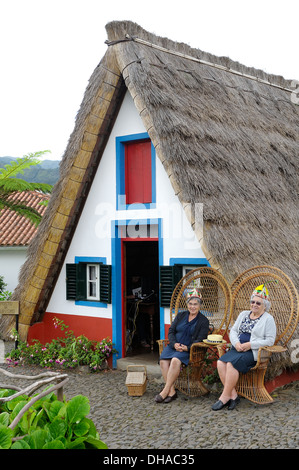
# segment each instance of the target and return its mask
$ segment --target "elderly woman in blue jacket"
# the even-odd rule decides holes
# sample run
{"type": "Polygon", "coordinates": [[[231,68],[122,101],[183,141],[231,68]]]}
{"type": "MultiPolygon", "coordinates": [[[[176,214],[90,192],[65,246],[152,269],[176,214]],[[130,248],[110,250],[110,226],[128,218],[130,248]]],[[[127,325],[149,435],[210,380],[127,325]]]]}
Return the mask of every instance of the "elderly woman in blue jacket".
{"type": "Polygon", "coordinates": [[[159,394],[155,396],[156,403],[168,403],[177,398],[174,384],[180,373],[181,365],[188,365],[191,345],[194,343],[203,341],[207,337],[209,330],[209,321],[200,311],[200,306],[202,302],[200,293],[197,288],[187,294],[186,299],[188,310],[179,312],[173,321],[169,329],[168,335],[169,343],[162,352],[160,356],[160,366],[163,377],[165,381],[165,385],[163,389],[159,394]]]}
{"type": "Polygon", "coordinates": [[[230,340],[233,348],[217,360],[217,367],[220,379],[224,387],[221,395],[216,403],[212,406],[212,410],[217,411],[227,406],[231,410],[235,408],[239,401],[235,387],[239,378],[239,373],[246,373],[256,364],[259,348],[263,346],[273,346],[276,336],[276,326],[273,317],[268,312],[270,308],[270,303],[268,299],[268,291],[264,284],[255,289],[250,299],[251,310],[242,311],[238,317],[230,332],[230,340]]]}

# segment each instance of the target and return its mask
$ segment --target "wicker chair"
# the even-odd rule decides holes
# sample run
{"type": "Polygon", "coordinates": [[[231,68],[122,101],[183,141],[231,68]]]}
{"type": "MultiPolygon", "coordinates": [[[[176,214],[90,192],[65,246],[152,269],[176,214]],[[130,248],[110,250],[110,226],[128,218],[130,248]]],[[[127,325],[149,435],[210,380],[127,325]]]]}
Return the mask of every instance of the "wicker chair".
{"type": "Polygon", "coordinates": [[[270,313],[274,316],[277,329],[277,335],[275,343],[272,347],[261,347],[259,350],[257,364],[250,371],[245,374],[241,373],[236,387],[238,394],[257,404],[267,404],[273,402],[273,399],[267,391],[264,384],[264,379],[271,355],[274,353],[281,353],[287,351],[286,345],[291,338],[296,328],[299,319],[298,298],[298,293],[293,283],[287,275],[277,268],[265,265],[255,267],[243,272],[231,285],[232,299],[231,321],[232,325],[240,312],[249,308],[249,303],[252,293],[257,286],[267,282],[267,286],[271,303],[270,313]]]}
{"type": "MultiPolygon", "coordinates": [[[[190,289],[195,286],[200,288],[202,296],[203,303],[200,310],[209,319],[210,325],[210,331],[216,334],[218,333],[224,336],[230,324],[230,316],[231,294],[229,285],[220,273],[213,268],[205,267],[200,267],[191,271],[180,280],[173,292],[170,305],[171,323],[179,311],[187,310],[187,305],[184,294],[186,289],[190,289]]],[[[175,384],[176,388],[186,395],[194,397],[203,395],[209,392],[208,388],[202,383],[201,377],[206,353],[209,346],[204,343],[195,343],[191,346],[189,366],[182,368],[181,372],[175,384]]],[[[164,348],[168,343],[168,339],[158,340],[160,355],[164,348]]],[[[223,351],[219,348],[218,352],[220,356],[223,351]]]]}

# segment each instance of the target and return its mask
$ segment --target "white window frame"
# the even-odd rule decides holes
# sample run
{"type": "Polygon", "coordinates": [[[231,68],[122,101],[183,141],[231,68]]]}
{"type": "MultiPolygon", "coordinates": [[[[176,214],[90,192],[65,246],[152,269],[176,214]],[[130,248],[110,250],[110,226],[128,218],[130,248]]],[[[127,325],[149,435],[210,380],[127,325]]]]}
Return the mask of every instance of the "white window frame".
{"type": "Polygon", "coordinates": [[[193,265],[182,265],[182,276],[185,276],[189,271],[193,270],[195,266],[193,265]]]}
{"type": "Polygon", "coordinates": [[[86,266],[86,299],[95,301],[100,299],[100,284],[99,286],[100,280],[100,265],[98,264],[92,263],[88,263],[86,266]],[[95,296],[89,295],[89,291],[90,283],[96,284],[95,285],[95,290],[96,294],[95,296]],[[94,267],[95,269],[95,279],[90,279],[90,267],[94,267]]]}

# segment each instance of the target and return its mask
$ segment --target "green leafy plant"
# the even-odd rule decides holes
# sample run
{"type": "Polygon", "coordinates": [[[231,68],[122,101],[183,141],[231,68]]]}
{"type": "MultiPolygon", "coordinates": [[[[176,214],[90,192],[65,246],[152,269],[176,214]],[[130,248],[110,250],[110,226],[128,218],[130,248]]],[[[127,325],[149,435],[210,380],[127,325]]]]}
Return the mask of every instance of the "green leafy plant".
{"type": "Polygon", "coordinates": [[[39,191],[45,194],[51,193],[52,186],[44,183],[31,183],[17,177],[18,174],[23,174],[24,170],[34,165],[36,165],[40,162],[39,158],[50,151],[46,150],[28,154],[23,157],[11,162],[10,164],[5,165],[5,168],[0,168],[0,210],[5,208],[15,212],[20,215],[28,218],[31,222],[37,226],[41,220],[41,216],[37,210],[31,207],[28,207],[26,204],[11,197],[13,193],[25,191],[39,191]]]}
{"type": "Polygon", "coordinates": [[[0,301],[6,301],[10,299],[12,294],[12,292],[8,291],[2,291],[4,292],[0,292],[0,301]]]}
{"type": "MultiPolygon", "coordinates": [[[[0,404],[0,449],[85,449],[89,448],[100,449],[107,449],[107,445],[99,439],[99,435],[92,420],[86,417],[90,411],[90,406],[88,398],[82,395],[77,395],[69,401],[59,401],[53,392],[46,396],[35,401],[34,398],[22,395],[0,404]],[[22,409],[27,405],[30,408],[22,415],[22,409]],[[32,406],[28,405],[32,402],[32,406]]],[[[0,398],[12,396],[15,392],[8,389],[2,389],[0,392],[0,398]]]]}
{"type": "Polygon", "coordinates": [[[12,294],[10,291],[6,290],[5,289],[5,288],[7,285],[4,280],[4,277],[2,276],[0,276],[0,301],[4,301],[9,300],[12,294]]]}
{"type": "Polygon", "coordinates": [[[203,378],[203,382],[210,384],[217,382],[220,382],[220,380],[218,372],[217,367],[215,367],[215,362],[217,361],[218,357],[215,352],[209,349],[206,354],[204,360],[204,365],[202,374],[203,378]]]}
{"type": "Polygon", "coordinates": [[[4,276],[0,276],[0,293],[4,291],[6,286],[7,286],[7,285],[4,280],[4,276]]]}
{"type": "MultiPolygon", "coordinates": [[[[109,338],[105,338],[98,342],[90,340],[83,335],[76,337],[73,332],[62,320],[54,317],[54,327],[59,328],[64,333],[64,337],[53,339],[51,342],[44,345],[38,340],[33,340],[32,345],[19,341],[18,348],[11,351],[6,357],[7,362],[16,365],[21,363],[30,365],[33,364],[43,367],[50,368],[57,366],[72,369],[85,365],[89,367],[90,372],[96,372],[108,368],[108,359],[112,354],[116,352],[109,338]]],[[[20,340],[15,329],[11,332],[14,340],[20,340]]]]}

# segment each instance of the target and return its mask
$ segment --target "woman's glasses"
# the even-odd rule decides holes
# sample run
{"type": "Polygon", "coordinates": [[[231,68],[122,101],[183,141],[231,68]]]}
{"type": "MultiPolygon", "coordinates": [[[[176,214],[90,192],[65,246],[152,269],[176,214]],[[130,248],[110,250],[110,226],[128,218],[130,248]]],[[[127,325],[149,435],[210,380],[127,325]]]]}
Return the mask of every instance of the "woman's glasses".
{"type": "Polygon", "coordinates": [[[261,305],[261,302],[252,300],[250,302],[252,305],[255,304],[259,306],[261,305]]]}

